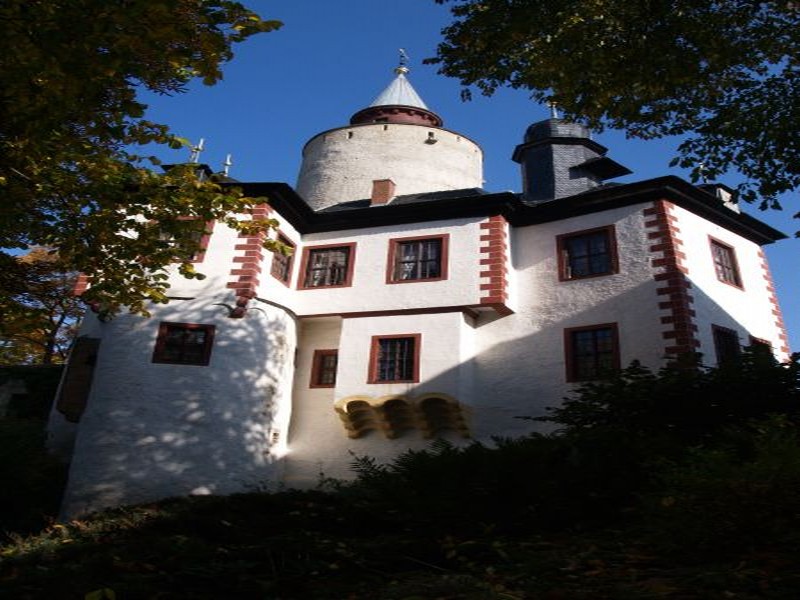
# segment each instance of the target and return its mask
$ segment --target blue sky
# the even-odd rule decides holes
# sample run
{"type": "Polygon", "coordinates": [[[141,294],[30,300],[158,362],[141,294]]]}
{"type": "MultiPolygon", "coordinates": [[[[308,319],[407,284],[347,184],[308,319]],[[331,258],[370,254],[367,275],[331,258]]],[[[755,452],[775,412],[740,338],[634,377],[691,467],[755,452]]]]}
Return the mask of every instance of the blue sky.
{"type": "MultiPolygon", "coordinates": [[[[428,106],[444,119],[444,126],[471,138],[483,147],[486,187],[489,191],[520,190],[519,166],[510,159],[528,124],[548,117],[548,109],[532,102],[524,91],[502,90],[488,98],[476,94],[471,102],[461,102],[459,81],[437,75],[435,66],[422,65],[422,59],[433,56],[443,27],[450,21],[447,5],[438,5],[432,0],[347,0],[339,3],[322,0],[288,0],[269,2],[244,1],[265,18],[284,21],[282,30],[255,37],[237,47],[235,59],[224,67],[225,79],[214,87],[192,84],[186,94],[171,97],[144,95],[143,99],[150,107],[147,118],[170,125],[175,132],[194,141],[205,138],[206,149],[201,160],[220,171],[227,153],[234,155],[231,176],[244,181],[284,181],[294,185],[304,143],[320,131],[346,125],[353,113],[367,106],[392,79],[400,47],[405,48],[411,59],[409,79],[428,106]]],[[[744,210],[791,236],[788,240],[766,247],[793,350],[800,350],[800,296],[795,269],[800,252],[800,240],[792,238],[800,223],[790,217],[800,209],[797,192],[784,198],[785,211],[762,211],[747,205],[744,210]]],[[[628,182],[669,174],[688,177],[688,173],[668,166],[677,146],[677,140],[638,141],[626,139],[622,132],[608,131],[594,137],[609,149],[608,156],[630,168],[634,173],[615,181],[628,182]]],[[[181,162],[188,158],[188,151],[164,151],[158,154],[164,161],[181,162]]],[[[735,173],[721,181],[734,187],[739,181],[735,173]]]]}

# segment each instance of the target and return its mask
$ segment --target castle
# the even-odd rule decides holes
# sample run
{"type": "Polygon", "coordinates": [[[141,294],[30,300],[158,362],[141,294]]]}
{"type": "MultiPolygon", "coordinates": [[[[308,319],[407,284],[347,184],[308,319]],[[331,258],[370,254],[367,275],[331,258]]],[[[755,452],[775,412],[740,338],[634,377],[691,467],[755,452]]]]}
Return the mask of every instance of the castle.
{"type": "Polygon", "coordinates": [[[522,193],[482,190],[482,152],[476,141],[444,127],[441,117],[426,107],[399,66],[391,83],[370,105],[354,113],[349,124],[316,134],[305,146],[297,184],[237,182],[247,195],[269,198],[252,216],[276,218],[280,227],[270,234],[294,250],[290,256],[265,252],[261,235],[243,235],[211,222],[196,261],[206,280],[171,277],[170,304],[152,306],[152,318],[123,314],[105,323],[89,314],[81,329],[50,422],[50,448],[72,460],[63,513],[69,516],[102,507],[175,495],[236,492],[262,486],[311,487],[321,477],[348,477],[353,454],[387,460],[406,449],[426,447],[434,437],[468,441],[529,434],[531,424],[515,417],[540,415],[576,385],[636,359],[656,369],[677,353],[701,352],[709,365],[734,358],[743,344],[768,343],[779,360],[788,357],[788,343],[762,246],[783,238],[783,234],[740,211],[724,184],[693,185],[673,175],[619,185],[609,181],[631,171],[611,159],[583,126],[553,117],[529,126],[512,157],[522,168],[522,193]]]}

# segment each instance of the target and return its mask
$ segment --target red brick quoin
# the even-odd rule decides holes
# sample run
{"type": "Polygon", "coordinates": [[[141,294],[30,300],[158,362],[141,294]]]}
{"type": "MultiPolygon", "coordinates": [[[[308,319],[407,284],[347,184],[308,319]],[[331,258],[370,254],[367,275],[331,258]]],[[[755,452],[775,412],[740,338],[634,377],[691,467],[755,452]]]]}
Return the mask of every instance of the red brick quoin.
{"type": "MultiPolygon", "coordinates": [[[[266,238],[266,233],[262,232],[254,235],[243,233],[239,235],[240,242],[235,247],[236,253],[233,259],[233,267],[230,272],[230,281],[226,286],[233,290],[236,298],[234,310],[230,314],[230,318],[242,318],[245,314],[250,300],[255,297],[260,278],[265,251],[263,245],[266,238]]],[[[270,209],[265,203],[253,208],[251,212],[253,220],[269,218],[270,209]]]]}
{"type": "Polygon", "coordinates": [[[485,294],[480,299],[480,304],[484,306],[491,306],[499,315],[507,315],[514,312],[505,304],[508,298],[507,263],[508,242],[507,225],[506,219],[501,215],[491,216],[486,222],[480,224],[481,233],[480,260],[481,269],[479,273],[481,280],[480,291],[485,294]]]}
{"type": "Polygon", "coordinates": [[[677,217],[673,214],[674,206],[671,202],[660,200],[654,202],[652,207],[644,209],[643,213],[646,218],[645,226],[648,230],[648,237],[652,242],[648,249],[655,255],[650,261],[656,272],[653,277],[660,285],[655,289],[660,299],[658,306],[667,313],[659,319],[664,326],[662,337],[666,340],[665,353],[672,356],[696,351],[700,344],[695,335],[698,329],[694,322],[695,312],[692,308],[694,298],[689,292],[692,286],[687,276],[688,271],[684,262],[686,257],[682,249],[683,243],[680,237],[680,229],[677,225],[677,217]]]}
{"type": "Polygon", "coordinates": [[[778,330],[778,335],[781,345],[777,350],[782,353],[788,356],[790,352],[787,333],[778,301],[771,273],[766,256],[762,248],[759,248],[759,257],[767,290],[772,308],[772,314],[775,319],[775,325],[778,330]]]}

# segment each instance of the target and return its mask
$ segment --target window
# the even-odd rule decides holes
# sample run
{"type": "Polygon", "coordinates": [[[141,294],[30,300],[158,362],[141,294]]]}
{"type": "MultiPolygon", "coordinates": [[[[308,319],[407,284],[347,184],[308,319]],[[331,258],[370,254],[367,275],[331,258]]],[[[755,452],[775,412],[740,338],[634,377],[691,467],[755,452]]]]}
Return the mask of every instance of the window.
{"type": "Polygon", "coordinates": [[[749,337],[749,344],[751,348],[767,349],[772,354],[772,343],[768,340],[761,338],[757,338],[751,335],[749,337]]]}
{"type": "Polygon", "coordinates": [[[311,379],[309,388],[335,387],[336,379],[338,360],[338,352],[335,348],[330,350],[315,350],[313,357],[311,379]]]}
{"type": "Polygon", "coordinates": [[[395,283],[425,280],[431,281],[446,279],[447,275],[447,250],[449,235],[441,235],[418,238],[391,239],[390,242],[387,275],[387,283],[395,283]]]}
{"type": "Polygon", "coordinates": [[[715,325],[712,324],[713,338],[717,359],[717,364],[720,365],[727,363],[736,362],[740,357],[741,351],[738,334],[735,330],[715,325]]]}
{"type": "Polygon", "coordinates": [[[406,335],[384,336],[373,336],[372,341],[368,383],[401,382],[417,382],[419,378],[419,358],[421,335],[416,333],[406,335]]]}
{"type": "Polygon", "coordinates": [[[173,224],[171,230],[162,229],[159,233],[159,239],[174,249],[174,262],[181,262],[186,261],[198,264],[204,260],[206,250],[209,244],[215,221],[210,221],[201,226],[195,217],[184,217],[178,219],[177,223],[173,224]]]}
{"type": "Polygon", "coordinates": [[[565,330],[565,344],[567,375],[567,381],[582,381],[600,378],[609,371],[619,369],[620,362],[617,325],[612,323],[578,328],[570,328],[565,330]]]}
{"type": "Polygon", "coordinates": [[[211,325],[161,322],[160,325],[152,362],[189,365],[208,365],[215,331],[215,327],[211,325]]]}
{"type": "Polygon", "coordinates": [[[272,253],[271,275],[283,283],[288,284],[290,280],[293,261],[293,253],[296,246],[284,236],[279,233],[277,240],[291,249],[292,253],[287,255],[276,251],[272,253]]]}
{"type": "Polygon", "coordinates": [[[716,273],[718,280],[740,288],[742,287],[741,280],[736,259],[734,248],[710,237],[711,249],[716,273]]]}
{"type": "Polygon", "coordinates": [[[557,245],[559,260],[559,280],[571,280],[605,275],[618,272],[618,266],[614,225],[605,227],[557,236],[557,245]]]}
{"type": "Polygon", "coordinates": [[[303,262],[303,278],[301,289],[305,289],[325,287],[343,287],[351,285],[353,260],[355,243],[342,245],[313,247],[304,249],[303,262]]]}

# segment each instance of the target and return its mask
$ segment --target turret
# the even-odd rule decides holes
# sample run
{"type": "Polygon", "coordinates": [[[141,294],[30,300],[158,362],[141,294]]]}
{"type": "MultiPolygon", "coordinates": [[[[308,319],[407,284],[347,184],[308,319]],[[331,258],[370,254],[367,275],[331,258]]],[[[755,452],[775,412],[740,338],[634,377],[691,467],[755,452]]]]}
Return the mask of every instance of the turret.
{"type": "Polygon", "coordinates": [[[554,109],[551,118],[532,124],[525,133],[524,142],[515,148],[513,160],[521,164],[523,184],[523,195],[526,201],[537,203],[570,196],[588,191],[600,185],[606,180],[631,173],[629,169],[605,156],[608,149],[590,139],[589,130],[582,125],[560,119],[554,109]]]}
{"type": "Polygon", "coordinates": [[[328,130],[312,138],[303,148],[303,158],[296,189],[314,210],[320,210],[344,202],[372,198],[375,182],[392,191],[392,196],[379,204],[390,203],[394,197],[408,194],[481,187],[483,179],[482,168],[482,152],[478,145],[467,137],[443,128],[443,119],[426,106],[407,78],[408,70],[403,61],[394,71],[396,77],[369,105],[353,114],[349,126],[328,130]]]}

